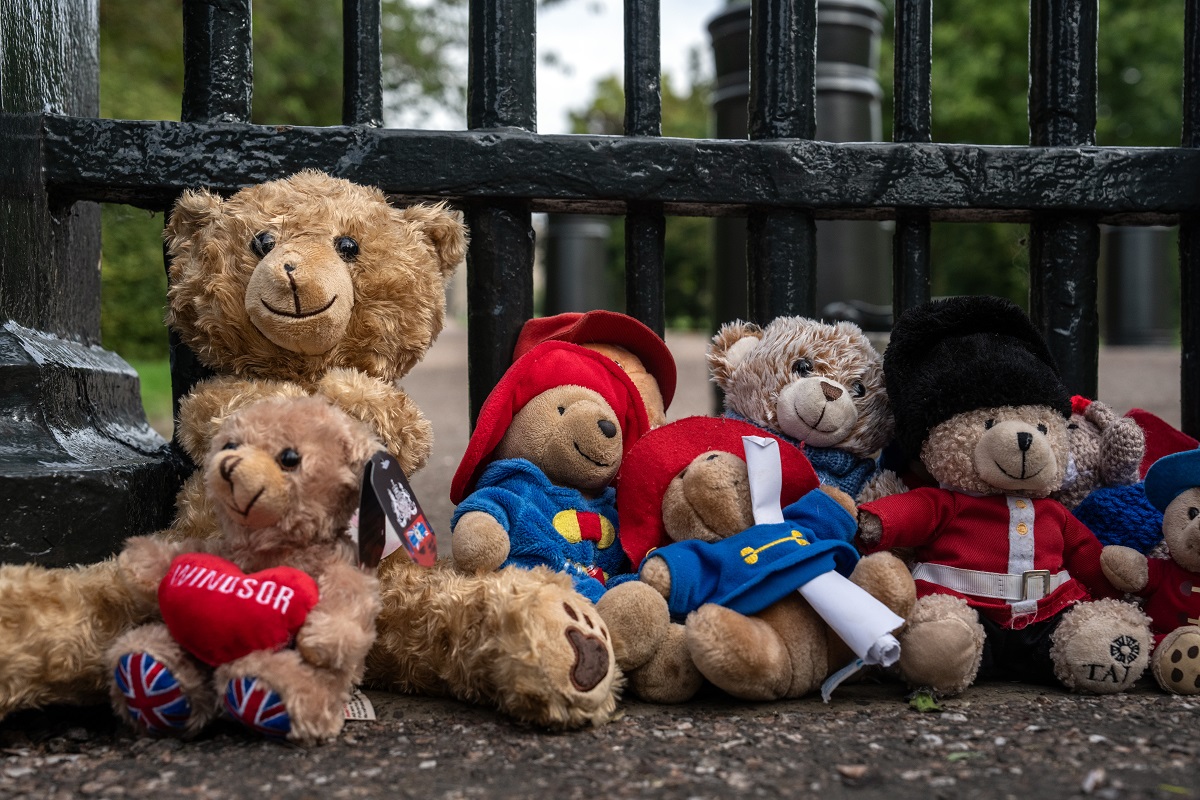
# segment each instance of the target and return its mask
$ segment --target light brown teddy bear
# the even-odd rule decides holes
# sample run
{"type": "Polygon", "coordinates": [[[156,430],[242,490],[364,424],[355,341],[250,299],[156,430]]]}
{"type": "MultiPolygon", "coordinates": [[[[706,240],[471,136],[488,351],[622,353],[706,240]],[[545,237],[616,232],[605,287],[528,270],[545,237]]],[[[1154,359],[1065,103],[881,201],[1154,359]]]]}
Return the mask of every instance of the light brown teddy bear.
{"type": "MultiPolygon", "coordinates": [[[[199,384],[182,409],[178,436],[200,460],[224,417],[260,398],[320,394],[370,426],[410,474],[424,461],[430,446],[430,426],[393,382],[419,360],[442,327],[445,281],[466,248],[466,233],[455,215],[441,207],[391,208],[381,192],[316,173],[247,188],[226,201],[206,192],[185,193],[167,231],[174,260],[169,313],[178,333],[219,376],[199,384]],[[331,277],[313,279],[305,265],[327,267],[331,277]],[[347,273],[351,279],[353,306],[343,296],[347,273]],[[312,322],[327,305],[328,322],[312,322]]],[[[443,568],[426,570],[400,558],[383,566],[381,633],[370,662],[374,684],[409,691],[442,691],[473,702],[490,702],[527,723],[569,728],[604,721],[614,708],[618,677],[607,641],[580,639],[580,621],[565,613],[583,601],[560,581],[530,572],[465,578],[443,568]],[[472,618],[443,613],[464,598],[489,605],[472,618]],[[486,638],[490,660],[481,660],[475,649],[486,638]]],[[[107,695],[109,674],[102,656],[120,633],[149,619],[156,609],[117,580],[115,558],[95,565],[53,571],[31,566],[0,566],[0,714],[49,703],[98,701],[107,695]]],[[[175,538],[214,536],[217,522],[196,478],[181,493],[175,538]]]]}
{"type": "Polygon", "coordinates": [[[1062,484],[1068,453],[1069,396],[1043,339],[1019,307],[995,297],[958,297],[913,307],[896,321],[884,361],[888,392],[896,416],[897,438],[907,453],[916,454],[937,484],[860,505],[858,544],[866,552],[895,547],[915,548],[913,572],[919,596],[901,637],[900,674],[912,687],[946,695],[961,692],[979,676],[1061,684],[1072,690],[1104,694],[1130,689],[1145,669],[1151,644],[1146,618],[1136,607],[1111,599],[1117,594],[1100,569],[1100,542],[1060,503],[1047,497],[1062,484]]]}
{"type": "Polygon", "coordinates": [[[1167,553],[1164,557],[1149,558],[1132,548],[1114,545],[1105,547],[1101,556],[1104,573],[1118,589],[1146,598],[1144,609],[1150,617],[1155,643],[1150,669],[1160,687],[1169,692],[1184,695],[1200,695],[1200,450],[1188,450],[1161,458],[1150,467],[1145,480],[1146,497],[1163,515],[1162,527],[1167,553]]]}
{"type": "MultiPolygon", "coordinates": [[[[816,689],[830,674],[853,661],[854,654],[795,590],[802,581],[785,586],[778,602],[757,601],[764,609],[750,614],[700,599],[702,595],[672,579],[671,569],[661,555],[672,552],[671,543],[696,540],[710,544],[730,540],[755,525],[741,437],[763,435],[755,425],[733,419],[692,417],[647,433],[632,449],[620,473],[618,497],[624,546],[635,564],[641,564],[641,581],[619,585],[602,597],[597,607],[613,634],[618,661],[637,696],[655,702],[681,702],[693,696],[705,679],[736,697],[760,701],[800,697],[816,689]],[[686,623],[672,622],[671,616],[686,616],[686,623]]],[[[818,485],[815,473],[799,449],[774,436],[778,443],[782,475],[781,503],[794,511],[793,518],[815,525],[806,538],[815,541],[853,532],[854,505],[846,494],[833,486],[820,487],[827,498],[802,499],[818,485]]],[[[902,617],[915,600],[915,587],[906,566],[891,554],[881,553],[858,561],[850,579],[902,617]]],[[[701,581],[721,585],[728,562],[720,562],[701,581]]],[[[766,567],[756,548],[747,564],[766,567]]]]}
{"type": "MultiPolygon", "coordinates": [[[[225,417],[260,398],[320,393],[373,429],[409,475],[422,465],[430,452],[433,431],[414,403],[393,383],[421,359],[443,326],[445,283],[466,252],[466,232],[456,215],[440,205],[393,209],[380,191],[309,170],[285,179],[248,187],[226,200],[204,189],[181,195],[165,232],[171,261],[167,320],[216,377],[198,383],[181,402],[176,436],[195,463],[203,463],[210,440],[225,417]]],[[[128,592],[116,578],[116,562],[112,559],[94,565],[50,570],[31,565],[0,565],[0,716],[20,707],[102,698],[108,687],[102,654],[116,636],[154,611],[128,592]]],[[[198,474],[186,482],[178,498],[173,534],[179,538],[214,536],[218,528],[198,474]]]]}
{"type": "Polygon", "coordinates": [[[221,711],[261,734],[309,745],[335,737],[344,723],[343,704],[362,675],[380,605],[376,578],[356,565],[357,552],[345,529],[359,499],[363,466],[383,446],[365,427],[320,398],[277,398],[260,401],[227,417],[218,430],[201,473],[220,526],[219,537],[174,543],[152,536],[131,538],[118,558],[119,577],[130,590],[158,608],[162,619],[127,631],[111,646],[106,657],[113,676],[111,695],[117,714],[145,733],[195,735],[221,711]]]}
{"type": "Polygon", "coordinates": [[[714,337],[707,356],[712,378],[724,393],[726,416],[745,420],[804,447],[805,453],[824,485],[837,486],[859,503],[905,490],[903,482],[891,470],[880,470],[877,461],[881,448],[892,439],[894,424],[883,379],[882,360],[858,326],[846,321],[831,325],[803,317],[778,317],[763,328],[740,320],[724,325],[714,337]]]}

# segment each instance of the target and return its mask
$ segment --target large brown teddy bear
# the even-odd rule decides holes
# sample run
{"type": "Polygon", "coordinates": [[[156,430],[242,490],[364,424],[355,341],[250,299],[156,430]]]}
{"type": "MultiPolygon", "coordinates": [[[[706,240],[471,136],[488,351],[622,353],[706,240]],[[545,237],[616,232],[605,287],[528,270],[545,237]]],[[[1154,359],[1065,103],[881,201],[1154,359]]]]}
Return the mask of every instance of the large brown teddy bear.
{"type": "MultiPolygon", "coordinates": [[[[443,325],[445,282],[466,250],[466,233],[456,216],[441,206],[390,207],[381,191],[308,171],[287,179],[250,187],[225,200],[205,191],[184,193],[166,229],[173,269],[168,315],[178,334],[218,376],[200,383],[181,405],[179,440],[200,461],[223,418],[260,398],[320,394],[370,426],[410,474],[424,462],[431,446],[431,429],[414,404],[394,383],[422,357],[443,325]]],[[[477,687],[488,679],[474,673],[488,668],[520,678],[494,690],[497,705],[524,720],[546,725],[578,725],[604,720],[615,705],[615,670],[590,672],[594,683],[571,681],[576,661],[599,662],[608,644],[579,646],[577,623],[564,613],[579,596],[555,582],[527,572],[503,582],[492,575],[462,583],[448,568],[426,570],[396,559],[383,568],[381,632],[371,663],[375,683],[407,691],[440,691],[471,700],[492,699],[477,687]],[[495,629],[456,627],[462,616],[436,617],[438,604],[409,605],[417,595],[459,602],[465,593],[492,604],[481,615],[506,628],[499,647],[512,662],[470,662],[471,637],[499,634],[495,629]],[[452,657],[429,660],[438,680],[424,680],[412,663],[441,647],[452,657]],[[526,628],[511,629],[511,619],[524,619],[526,628]],[[530,651],[546,654],[542,662],[527,658],[530,651]]],[[[148,619],[153,610],[118,581],[115,560],[73,569],[47,570],[32,566],[0,567],[0,716],[21,707],[102,699],[108,683],[101,655],[121,632],[148,619]]],[[[215,536],[217,524],[196,477],[180,493],[174,538],[215,536]]]]}
{"type": "MultiPolygon", "coordinates": [[[[641,565],[641,581],[617,586],[603,597],[597,607],[612,631],[619,661],[635,695],[656,702],[681,702],[695,694],[704,679],[735,696],[756,701],[800,697],[816,689],[829,675],[853,660],[854,655],[795,589],[760,612],[748,615],[714,603],[695,605],[674,594],[671,570],[659,555],[670,552],[672,542],[700,541],[712,544],[728,540],[755,525],[741,437],[762,435],[762,431],[746,422],[731,419],[692,417],[653,430],[635,445],[621,471],[618,495],[624,546],[634,563],[641,565]],[[685,623],[671,621],[671,613],[687,614],[685,623]]],[[[853,502],[836,487],[820,487],[829,497],[802,499],[817,487],[817,476],[799,449],[774,436],[778,443],[782,474],[781,504],[796,510],[807,520],[822,520],[808,536],[836,538],[840,528],[853,532],[853,502]]],[[[892,554],[882,553],[859,560],[850,579],[904,617],[916,597],[909,570],[892,554]]]]}
{"type": "Polygon", "coordinates": [[[143,733],[195,735],[223,709],[231,718],[266,736],[310,745],[336,736],[344,722],[343,704],[362,675],[366,654],[374,639],[379,600],[377,579],[356,564],[357,552],[345,528],[358,503],[363,466],[382,446],[366,427],[319,398],[273,398],[256,403],[228,417],[219,429],[201,474],[221,528],[219,537],[172,542],[152,536],[130,538],[117,560],[123,582],[159,608],[162,619],[129,630],[109,648],[108,660],[113,679],[111,695],[116,713],[143,733]]]}
{"type": "Polygon", "coordinates": [[[913,572],[919,596],[901,638],[900,674],[912,686],[947,695],[961,692],[979,676],[1061,684],[1072,690],[1104,694],[1128,690],[1144,671],[1152,641],[1144,614],[1119,600],[1100,568],[1100,542],[1060,503],[1047,497],[1061,486],[1069,454],[1068,429],[1072,403],[1045,343],[1024,313],[1010,302],[995,297],[959,297],[914,307],[897,319],[884,360],[887,387],[895,415],[898,440],[907,453],[916,454],[937,484],[860,505],[858,543],[867,552],[895,547],[914,548],[913,572]]]}
{"type": "Polygon", "coordinates": [[[726,415],[749,422],[797,444],[801,443],[823,484],[839,487],[858,503],[904,490],[904,485],[894,473],[877,467],[880,451],[892,438],[894,424],[883,379],[882,360],[860,328],[846,321],[831,325],[803,317],[779,317],[763,327],[740,321],[725,324],[714,337],[707,356],[712,378],[724,393],[726,415]]]}

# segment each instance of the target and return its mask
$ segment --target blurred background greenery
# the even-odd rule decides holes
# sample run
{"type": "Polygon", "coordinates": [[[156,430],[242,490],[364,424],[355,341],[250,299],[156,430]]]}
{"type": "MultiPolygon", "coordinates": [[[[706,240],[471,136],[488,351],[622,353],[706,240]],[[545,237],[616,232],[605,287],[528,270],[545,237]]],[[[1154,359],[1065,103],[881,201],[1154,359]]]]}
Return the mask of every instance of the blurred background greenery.
{"type": "MultiPolygon", "coordinates": [[[[1013,2],[981,3],[970,0],[938,0],[934,7],[932,92],[934,141],[1021,145],[1028,143],[1027,100],[1028,4],[1013,2]]],[[[1098,145],[1176,146],[1180,140],[1184,0],[1100,0],[1098,145]]],[[[254,5],[253,27],[255,50],[253,121],[274,124],[336,125],[341,115],[341,4],[332,0],[275,0],[254,5]]],[[[124,206],[106,206],[103,211],[102,342],[138,366],[151,415],[169,431],[169,383],[166,366],[166,335],[162,322],[165,292],[160,216],[124,206]]],[[[182,1],[100,0],[101,114],[109,118],[178,119],[182,86],[182,1]]],[[[385,93],[389,125],[416,126],[438,109],[464,116],[466,0],[384,0],[385,93]]],[[[944,223],[933,226],[933,293],[992,293],[1025,303],[1028,283],[1025,225],[944,223]]],[[[712,325],[712,241],[710,219],[670,217],[666,244],[667,316],[670,327],[705,329],[712,325]]],[[[687,76],[663,76],[663,133],[671,137],[711,136],[711,54],[695,52],[687,76]]],[[[571,117],[574,131],[601,134],[621,133],[624,103],[620,77],[601,78],[571,117]]],[[[883,140],[890,139],[892,85],[891,30],[893,0],[887,0],[879,79],[883,89],[883,140]]],[[[608,246],[613,285],[621,287],[624,253],[622,221],[616,219],[608,246]]],[[[584,5],[577,0],[542,0],[547,3],[584,5]]]]}

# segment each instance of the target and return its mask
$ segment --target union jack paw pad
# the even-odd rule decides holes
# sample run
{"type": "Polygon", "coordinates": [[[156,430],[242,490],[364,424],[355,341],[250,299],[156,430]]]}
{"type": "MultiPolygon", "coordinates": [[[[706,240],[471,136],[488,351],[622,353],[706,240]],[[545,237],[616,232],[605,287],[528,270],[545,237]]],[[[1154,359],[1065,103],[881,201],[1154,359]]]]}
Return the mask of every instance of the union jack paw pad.
{"type": "Polygon", "coordinates": [[[114,678],[118,688],[125,698],[127,711],[134,725],[148,733],[157,735],[181,732],[193,714],[191,704],[174,675],[163,664],[148,653],[132,652],[121,656],[114,671],[114,678]]]}
{"type": "Polygon", "coordinates": [[[232,679],[228,684],[224,697],[224,705],[227,712],[235,719],[247,727],[265,736],[273,738],[285,738],[291,730],[290,716],[280,695],[253,676],[232,679]]]}

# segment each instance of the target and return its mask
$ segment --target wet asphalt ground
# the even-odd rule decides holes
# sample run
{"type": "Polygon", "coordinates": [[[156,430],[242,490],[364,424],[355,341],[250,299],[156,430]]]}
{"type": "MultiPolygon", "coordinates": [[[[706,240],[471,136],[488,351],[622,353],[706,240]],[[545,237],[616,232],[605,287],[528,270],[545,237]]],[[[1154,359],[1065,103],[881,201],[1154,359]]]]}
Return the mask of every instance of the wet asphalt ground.
{"type": "MultiPolygon", "coordinates": [[[[369,692],[378,719],[349,722],[336,742],[310,749],[265,741],[229,723],[218,723],[196,741],[138,739],[118,725],[106,707],[60,708],[15,714],[0,723],[0,799],[93,797],[312,798],[621,797],[1016,798],[1020,800],[1083,796],[1107,798],[1200,798],[1200,699],[1163,695],[1146,678],[1134,693],[1088,698],[1053,688],[981,683],[942,705],[941,712],[917,712],[906,703],[903,686],[889,682],[842,686],[827,705],[818,698],[767,704],[743,704],[711,691],[687,705],[668,707],[625,702],[615,720],[596,729],[551,734],[516,725],[489,710],[446,700],[369,692]]],[[[433,459],[412,483],[437,532],[448,538],[448,484],[467,441],[466,333],[450,328],[403,384],[434,423],[437,439],[433,459]]],[[[1114,348],[1101,352],[1100,398],[1116,408],[1143,407],[1179,423],[1178,350],[1114,348]]],[[[680,365],[680,385],[669,418],[713,412],[703,359],[706,337],[689,334],[667,337],[680,365]]]]}

